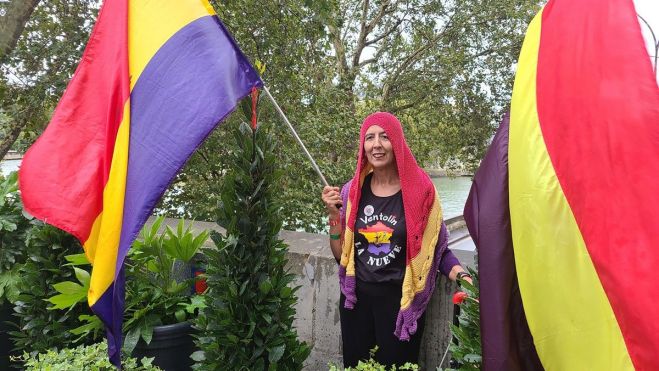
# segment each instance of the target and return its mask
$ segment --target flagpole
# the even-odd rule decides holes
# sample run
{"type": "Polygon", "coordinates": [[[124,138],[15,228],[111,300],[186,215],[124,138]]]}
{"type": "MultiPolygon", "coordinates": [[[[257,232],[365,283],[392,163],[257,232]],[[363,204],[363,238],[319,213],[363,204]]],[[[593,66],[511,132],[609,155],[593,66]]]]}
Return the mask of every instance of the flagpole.
{"type": "Polygon", "coordinates": [[[307,156],[311,163],[314,169],[320,177],[322,182],[326,186],[330,186],[320,169],[311,155],[298,135],[296,131],[274,98],[270,93],[268,89],[264,83],[263,88],[266,94],[272,102],[280,115],[287,125],[307,156]]]}

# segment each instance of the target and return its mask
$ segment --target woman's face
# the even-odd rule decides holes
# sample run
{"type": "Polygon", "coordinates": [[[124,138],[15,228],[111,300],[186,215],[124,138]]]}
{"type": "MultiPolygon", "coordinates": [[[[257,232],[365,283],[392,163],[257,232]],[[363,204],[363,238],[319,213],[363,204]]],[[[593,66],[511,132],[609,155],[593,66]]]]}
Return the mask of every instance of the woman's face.
{"type": "Polygon", "coordinates": [[[393,165],[395,160],[392,145],[384,129],[377,125],[373,125],[367,129],[364,139],[364,149],[368,162],[376,169],[386,168],[393,165]]]}

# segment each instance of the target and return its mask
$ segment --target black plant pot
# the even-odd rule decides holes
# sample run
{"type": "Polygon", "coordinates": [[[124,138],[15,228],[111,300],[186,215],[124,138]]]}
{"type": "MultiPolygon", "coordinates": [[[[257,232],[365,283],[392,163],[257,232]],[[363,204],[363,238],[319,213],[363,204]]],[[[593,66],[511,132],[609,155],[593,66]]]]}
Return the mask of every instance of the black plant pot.
{"type": "Polygon", "coordinates": [[[148,345],[141,340],[137,344],[131,356],[139,359],[145,357],[154,357],[153,364],[167,371],[175,371],[190,370],[194,362],[189,356],[196,350],[192,334],[194,330],[189,322],[178,323],[178,324],[159,326],[154,327],[153,336],[151,341],[148,345]]]}

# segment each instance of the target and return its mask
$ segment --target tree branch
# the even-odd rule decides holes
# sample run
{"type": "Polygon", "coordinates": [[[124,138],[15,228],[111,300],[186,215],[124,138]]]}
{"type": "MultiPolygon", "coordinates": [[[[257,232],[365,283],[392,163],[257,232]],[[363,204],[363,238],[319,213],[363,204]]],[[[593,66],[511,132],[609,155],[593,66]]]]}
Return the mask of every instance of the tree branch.
{"type": "Polygon", "coordinates": [[[365,47],[368,46],[372,45],[387,37],[393,33],[393,32],[398,30],[398,28],[402,23],[404,20],[404,18],[401,18],[396,21],[394,25],[387,30],[385,31],[381,34],[374,38],[369,40],[365,40],[365,47]]]}
{"type": "MultiPolygon", "coordinates": [[[[364,48],[371,44],[367,44],[367,39],[368,37],[382,20],[385,15],[394,13],[398,5],[398,1],[393,4],[388,0],[387,1],[383,1],[374,17],[370,22],[366,23],[367,9],[364,8],[362,16],[362,26],[353,58],[352,63],[353,68],[357,69],[360,65],[359,61],[364,48]]],[[[393,27],[394,31],[400,23],[393,27]]],[[[391,29],[385,32],[393,31],[391,29]]],[[[369,1],[365,1],[366,4],[369,1]]]]}
{"type": "Polygon", "coordinates": [[[327,25],[334,50],[335,50],[335,54],[339,76],[343,77],[348,74],[349,68],[347,63],[345,46],[342,39],[340,37],[339,32],[334,25],[327,25]]]}
{"type": "Polygon", "coordinates": [[[399,64],[383,87],[382,105],[386,105],[386,103],[389,99],[391,87],[397,80],[402,73],[420,59],[424,52],[435,46],[435,43],[441,38],[443,34],[439,33],[428,42],[423,44],[409,55],[403,59],[403,62],[399,64]]]}
{"type": "Polygon", "coordinates": [[[33,11],[41,0],[22,0],[20,1],[13,1],[4,6],[6,9],[6,14],[0,18],[0,61],[4,61],[4,58],[14,49],[21,34],[33,11]]]}

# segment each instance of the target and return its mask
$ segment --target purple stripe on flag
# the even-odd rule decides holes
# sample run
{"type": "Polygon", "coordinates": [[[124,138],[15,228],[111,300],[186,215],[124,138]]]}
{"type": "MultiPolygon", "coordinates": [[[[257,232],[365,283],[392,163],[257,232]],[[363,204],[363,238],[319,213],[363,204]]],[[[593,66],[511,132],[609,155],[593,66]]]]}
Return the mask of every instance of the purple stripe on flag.
{"type": "Polygon", "coordinates": [[[463,214],[472,238],[478,250],[481,327],[483,370],[491,371],[544,370],[537,355],[524,313],[516,275],[512,241],[509,207],[508,186],[508,140],[509,118],[506,114],[475,176],[463,214]]]}
{"type": "Polygon", "coordinates": [[[111,362],[115,365],[121,365],[120,351],[122,342],[122,325],[124,302],[124,288],[125,280],[124,269],[123,266],[115,278],[115,282],[106,290],[91,308],[92,310],[101,320],[105,324],[108,347],[108,355],[111,362]]]}

